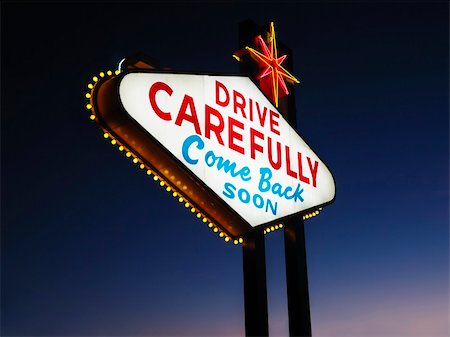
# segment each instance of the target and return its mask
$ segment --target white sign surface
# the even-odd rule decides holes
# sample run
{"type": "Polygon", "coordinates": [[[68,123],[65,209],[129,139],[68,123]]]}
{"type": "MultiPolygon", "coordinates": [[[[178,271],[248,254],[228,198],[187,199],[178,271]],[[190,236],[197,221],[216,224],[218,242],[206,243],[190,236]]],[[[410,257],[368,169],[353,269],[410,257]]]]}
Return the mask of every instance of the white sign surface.
{"type": "Polygon", "coordinates": [[[124,76],[119,87],[120,99],[127,113],[163,145],[173,155],[253,227],[330,202],[335,196],[335,183],[330,171],[250,79],[245,77],[150,73],[131,73],[124,76]]]}

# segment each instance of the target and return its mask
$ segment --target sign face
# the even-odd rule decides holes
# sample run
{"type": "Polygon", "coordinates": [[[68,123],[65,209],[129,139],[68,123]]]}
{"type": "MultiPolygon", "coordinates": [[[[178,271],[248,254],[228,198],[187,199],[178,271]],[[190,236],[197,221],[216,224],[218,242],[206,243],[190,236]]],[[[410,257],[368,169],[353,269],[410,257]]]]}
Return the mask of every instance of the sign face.
{"type": "MultiPolygon", "coordinates": [[[[237,76],[219,76],[142,72],[131,72],[120,75],[117,81],[119,99],[124,115],[128,115],[131,119],[163,148],[172,159],[211,195],[222,201],[224,208],[231,208],[230,212],[235,214],[242,224],[234,233],[229,226],[222,226],[230,235],[242,234],[254,227],[273,222],[292,215],[316,209],[333,201],[335,194],[334,179],[325,165],[249,78],[237,76]]],[[[113,132],[118,132],[123,122],[115,122],[108,128],[113,132]]],[[[176,178],[166,174],[165,178],[177,185],[176,178]]]]}

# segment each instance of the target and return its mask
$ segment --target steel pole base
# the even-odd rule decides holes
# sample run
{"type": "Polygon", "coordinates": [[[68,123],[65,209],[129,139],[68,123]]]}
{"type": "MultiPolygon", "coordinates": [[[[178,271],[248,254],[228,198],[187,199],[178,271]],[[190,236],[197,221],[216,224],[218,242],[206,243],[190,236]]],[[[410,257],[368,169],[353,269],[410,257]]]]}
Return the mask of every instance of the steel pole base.
{"type": "Polygon", "coordinates": [[[268,336],[268,313],[267,294],[266,275],[265,252],[264,234],[260,231],[256,231],[248,234],[245,238],[243,245],[243,260],[244,284],[245,327],[246,336],[268,336]]]}
{"type": "Polygon", "coordinates": [[[286,275],[289,325],[290,336],[311,336],[311,326],[309,296],[307,270],[307,265],[305,239],[304,226],[303,219],[290,219],[284,222],[285,226],[284,232],[285,248],[286,275]]]}

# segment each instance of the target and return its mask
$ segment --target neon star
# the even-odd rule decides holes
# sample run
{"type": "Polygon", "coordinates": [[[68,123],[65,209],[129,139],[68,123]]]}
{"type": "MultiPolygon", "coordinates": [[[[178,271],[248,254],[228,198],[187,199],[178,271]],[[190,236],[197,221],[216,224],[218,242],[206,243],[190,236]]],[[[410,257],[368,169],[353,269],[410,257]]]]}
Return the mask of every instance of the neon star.
{"type": "Polygon", "coordinates": [[[260,82],[261,89],[267,96],[272,97],[272,101],[274,102],[276,107],[278,107],[278,98],[289,94],[284,78],[285,79],[292,83],[299,83],[299,80],[291,74],[281,65],[287,57],[287,55],[278,56],[278,52],[274,27],[274,23],[272,21],[270,24],[269,42],[268,46],[260,35],[256,37],[256,42],[260,47],[262,52],[258,51],[253,48],[247,46],[245,48],[258,63],[263,70],[257,77],[260,82]],[[269,86],[267,86],[267,82],[269,79],[269,86]]]}

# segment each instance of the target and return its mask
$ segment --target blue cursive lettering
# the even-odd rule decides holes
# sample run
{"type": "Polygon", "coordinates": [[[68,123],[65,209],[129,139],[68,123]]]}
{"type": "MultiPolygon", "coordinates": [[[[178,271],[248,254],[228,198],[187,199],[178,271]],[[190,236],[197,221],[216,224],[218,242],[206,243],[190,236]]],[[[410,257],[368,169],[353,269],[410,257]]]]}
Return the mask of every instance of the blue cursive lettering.
{"type": "Polygon", "coordinates": [[[195,165],[198,163],[198,159],[192,159],[189,155],[189,149],[193,143],[197,143],[197,148],[201,150],[202,149],[204,148],[204,143],[202,139],[197,135],[192,135],[185,139],[183,143],[182,148],[182,154],[184,159],[190,164],[195,165]]]}
{"type": "Polygon", "coordinates": [[[260,192],[267,192],[269,191],[278,196],[286,198],[287,200],[294,199],[294,201],[300,200],[300,203],[304,201],[302,194],[304,190],[298,182],[295,191],[293,191],[292,187],[288,186],[284,187],[279,183],[271,183],[272,171],[268,168],[260,168],[260,178],[258,186],[260,192]]]}

